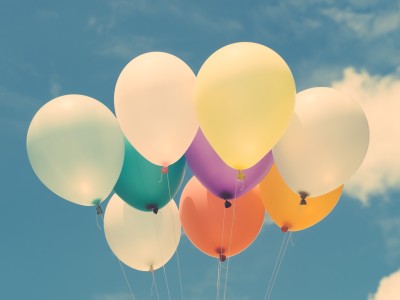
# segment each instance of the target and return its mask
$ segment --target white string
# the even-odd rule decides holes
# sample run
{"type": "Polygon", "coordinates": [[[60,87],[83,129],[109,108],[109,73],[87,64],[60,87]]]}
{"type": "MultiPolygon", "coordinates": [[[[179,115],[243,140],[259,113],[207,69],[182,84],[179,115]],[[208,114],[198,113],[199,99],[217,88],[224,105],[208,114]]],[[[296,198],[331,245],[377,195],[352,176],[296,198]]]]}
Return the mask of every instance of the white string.
{"type": "MultiPolygon", "coordinates": [[[[179,253],[178,248],[175,253],[176,255],[178,271],[178,274],[180,286],[181,298],[183,300],[183,289],[181,273],[180,262],[179,257],[179,253]]],[[[177,245],[175,226],[176,228],[175,220],[173,217],[173,213],[172,206],[170,206],[171,218],[173,223],[173,227],[174,233],[175,242],[177,245]]],[[[167,177],[168,189],[169,193],[170,201],[173,201],[172,198],[170,186],[170,184],[168,172],[166,173],[167,177]]]]}
{"type": "MultiPolygon", "coordinates": [[[[133,291],[129,282],[125,271],[121,262],[118,257],[115,256],[119,264],[124,277],[127,285],[129,289],[133,300],[135,300],[135,297],[133,291]]],[[[103,220],[103,224],[104,222],[104,216],[102,212],[101,208],[98,204],[99,210],[98,208],[98,212],[100,212],[101,219],[103,220]]],[[[97,227],[98,227],[100,231],[101,229],[98,223],[98,217],[99,213],[96,213],[96,219],[97,227]]]]}
{"type": "Polygon", "coordinates": [[[219,300],[220,293],[219,288],[220,283],[221,267],[221,263],[220,259],[217,259],[217,284],[216,282],[217,289],[216,300],[219,300]]]}
{"type": "Polygon", "coordinates": [[[266,300],[270,290],[277,267],[279,263],[280,258],[287,238],[287,234],[284,234],[284,238],[283,238],[280,250],[274,266],[273,270],[265,295],[264,300],[266,300]]]}
{"type": "MultiPolygon", "coordinates": [[[[156,222],[156,218],[154,218],[154,224],[156,231],[158,244],[159,246],[160,255],[163,260],[163,257],[161,247],[159,236],[158,229],[156,222]]],[[[168,299],[170,300],[170,294],[168,282],[166,271],[164,265],[163,268],[164,274],[166,285],[168,295],[168,299]]]]}
{"type": "Polygon", "coordinates": [[[268,300],[270,297],[272,293],[273,288],[278,274],[280,269],[281,264],[285,255],[286,250],[290,239],[291,239],[291,236],[292,232],[289,233],[289,238],[287,239],[285,247],[280,261],[278,267],[277,271],[270,290],[269,295],[267,299],[268,300]]]}
{"type": "MultiPolygon", "coordinates": [[[[231,224],[230,237],[228,251],[229,255],[227,265],[225,281],[224,290],[224,300],[226,299],[226,294],[228,278],[229,270],[230,256],[230,252],[232,240],[234,223],[235,217],[235,209],[236,205],[237,204],[233,203],[233,207],[231,224]]],[[[238,180],[236,180],[235,189],[235,195],[234,199],[236,199],[237,195],[238,180]]]]}
{"type": "Polygon", "coordinates": [[[159,300],[160,299],[159,296],[158,290],[155,277],[154,272],[154,270],[151,270],[153,280],[152,287],[153,289],[153,285],[155,287],[157,299],[159,300]]]}

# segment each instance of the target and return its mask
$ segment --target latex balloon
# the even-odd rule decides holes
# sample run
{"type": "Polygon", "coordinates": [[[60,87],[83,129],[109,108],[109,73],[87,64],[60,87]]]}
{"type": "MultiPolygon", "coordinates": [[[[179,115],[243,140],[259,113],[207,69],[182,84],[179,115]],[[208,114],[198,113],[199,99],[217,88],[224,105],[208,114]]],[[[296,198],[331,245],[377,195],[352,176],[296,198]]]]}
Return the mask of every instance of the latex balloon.
{"type": "Polygon", "coordinates": [[[195,113],[193,92],[195,81],[195,76],[192,70],[182,60],[170,54],[161,52],[150,52],[139,56],[134,59],[124,68],[119,77],[115,89],[115,107],[117,118],[126,137],[136,150],[144,157],[154,164],[162,166],[167,166],[175,162],[183,156],[193,139],[198,129],[198,123],[195,113]]]}
{"type": "Polygon", "coordinates": [[[180,203],[180,215],[183,228],[188,238],[198,249],[211,256],[219,258],[223,261],[227,257],[235,255],[247,248],[255,239],[260,231],[263,224],[264,216],[264,209],[259,194],[258,187],[252,190],[233,201],[231,208],[225,208],[221,200],[211,193],[200,183],[196,177],[192,177],[185,187],[182,193],[180,203]]]}
{"type": "Polygon", "coordinates": [[[120,174],[124,157],[124,145],[123,136],[115,117],[109,109],[97,100],[83,95],[66,95],[54,99],[43,106],[36,114],[31,122],[27,136],[27,150],[29,159],[33,169],[43,184],[56,194],[65,199],[80,205],[96,205],[105,199],[111,192],[120,174]]]}
{"type": "Polygon", "coordinates": [[[121,173],[114,190],[125,202],[139,210],[146,211],[152,211],[156,213],[161,208],[169,202],[176,193],[182,183],[184,177],[186,166],[186,161],[184,157],[181,158],[175,163],[170,166],[167,174],[162,174],[159,166],[152,164],[137,152],[125,138],[125,155],[124,162],[121,173]]]}
{"type": "Polygon", "coordinates": [[[307,205],[300,205],[299,195],[293,192],[286,184],[280,175],[275,165],[261,182],[259,186],[263,204],[269,215],[276,225],[284,231],[299,231],[310,227],[316,224],[322,220],[334,209],[340,198],[343,189],[343,185],[336,189],[324,195],[315,197],[308,197],[306,200],[307,205]]]}
{"type": "Polygon", "coordinates": [[[311,196],[317,196],[329,192],[345,183],[360,166],[366,154],[369,142],[369,129],[366,117],[360,105],[346,94],[331,88],[317,87],[300,92],[296,98],[295,114],[288,130],[273,150],[274,160],[281,175],[289,187],[297,193],[304,192],[311,196]]]}
{"type": "Polygon", "coordinates": [[[153,271],[163,266],[168,262],[175,252],[179,244],[181,233],[181,228],[178,209],[173,199],[156,214],[141,211],[134,208],[127,204],[115,194],[110,200],[107,206],[104,219],[104,226],[106,239],[111,249],[118,259],[132,268],[142,271],[153,271]]]}
{"type": "Polygon", "coordinates": [[[207,59],[199,71],[195,88],[195,94],[196,110],[200,126],[208,141],[224,162],[232,168],[238,170],[242,170],[252,167],[264,157],[272,148],[285,131],[289,123],[293,112],[295,93],[295,85],[293,77],[289,68],[283,59],[275,52],[269,48],[259,44],[247,42],[241,42],[228,45],[218,50],[207,59]]]}
{"type": "Polygon", "coordinates": [[[260,160],[257,164],[250,168],[243,171],[244,176],[243,181],[237,181],[238,171],[225,164],[208,142],[199,128],[198,133],[187,151],[185,155],[189,166],[193,173],[206,188],[219,198],[224,199],[233,199],[242,195],[253,188],[265,177],[273,163],[272,151],[270,152],[260,160]]]}

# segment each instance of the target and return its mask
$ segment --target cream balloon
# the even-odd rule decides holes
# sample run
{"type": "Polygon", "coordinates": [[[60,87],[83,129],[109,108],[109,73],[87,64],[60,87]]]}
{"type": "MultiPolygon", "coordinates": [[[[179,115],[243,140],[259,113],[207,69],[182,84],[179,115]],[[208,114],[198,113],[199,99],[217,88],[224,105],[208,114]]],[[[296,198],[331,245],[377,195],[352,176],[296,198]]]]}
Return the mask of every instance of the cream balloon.
{"type": "Polygon", "coordinates": [[[104,224],[106,240],[114,254],[125,264],[137,270],[144,271],[150,271],[155,270],[163,266],[168,262],[175,252],[179,244],[181,233],[181,226],[178,208],[173,199],[156,214],[149,212],[144,212],[136,209],[127,204],[115,193],[110,200],[105,211],[104,224]]]}
{"type": "Polygon", "coordinates": [[[367,152],[369,141],[369,129],[366,117],[360,105],[346,94],[332,88],[316,87],[298,93],[295,106],[295,113],[288,130],[273,149],[274,160],[281,175],[288,186],[296,193],[304,192],[310,196],[320,196],[333,190],[345,183],[360,166],[367,152]]]}
{"type": "Polygon", "coordinates": [[[287,64],[278,54],[268,47],[256,43],[242,42],[228,45],[218,50],[209,57],[202,66],[198,74],[195,89],[195,95],[196,111],[201,128],[209,143],[225,163],[235,170],[242,170],[252,167],[264,157],[277,142],[288,126],[293,113],[295,94],[295,83],[291,72],[287,64]]]}
{"type": "Polygon", "coordinates": [[[192,70],[182,60],[170,54],[161,52],[150,52],[139,56],[134,59],[123,69],[116,83],[114,101],[117,118],[126,137],[138,152],[152,163],[162,166],[167,166],[177,161],[186,151],[193,140],[198,128],[198,122],[195,114],[193,93],[195,81],[195,76],[192,70]]]}
{"type": "Polygon", "coordinates": [[[44,185],[61,197],[77,204],[89,206],[96,205],[105,199],[111,192],[116,183],[121,171],[124,157],[124,139],[115,117],[107,107],[95,99],[81,95],[63,95],[45,104],[36,114],[30,124],[27,136],[27,150],[29,159],[33,169],[44,185]]]}

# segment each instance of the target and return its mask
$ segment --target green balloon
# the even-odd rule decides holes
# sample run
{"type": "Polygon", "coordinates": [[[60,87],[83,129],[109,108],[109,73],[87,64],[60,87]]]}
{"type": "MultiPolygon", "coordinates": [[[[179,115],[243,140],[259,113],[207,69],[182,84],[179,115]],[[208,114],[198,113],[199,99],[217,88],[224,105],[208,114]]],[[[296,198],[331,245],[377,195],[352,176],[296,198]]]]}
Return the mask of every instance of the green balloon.
{"type": "Polygon", "coordinates": [[[136,150],[125,138],[125,155],[122,170],[119,178],[114,189],[115,193],[128,204],[139,210],[146,211],[153,211],[155,214],[161,208],[167,204],[176,193],[183,181],[186,167],[186,161],[183,155],[177,162],[168,167],[168,174],[162,173],[162,167],[151,163],[136,151],[136,150]]]}

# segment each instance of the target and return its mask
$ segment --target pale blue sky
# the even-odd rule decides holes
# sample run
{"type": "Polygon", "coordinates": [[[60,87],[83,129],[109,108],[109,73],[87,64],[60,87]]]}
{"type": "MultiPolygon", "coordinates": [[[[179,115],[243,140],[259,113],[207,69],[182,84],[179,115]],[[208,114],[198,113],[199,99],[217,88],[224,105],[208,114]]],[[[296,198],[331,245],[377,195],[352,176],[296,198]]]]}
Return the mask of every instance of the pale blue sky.
{"type": "MultiPolygon", "coordinates": [[[[239,41],[259,42],[272,48],[284,58],[293,72],[298,91],[315,86],[336,86],[350,92],[363,105],[371,125],[371,147],[364,165],[345,187],[345,193],[333,213],[317,226],[293,235],[294,248],[290,243],[270,299],[329,300],[388,300],[400,298],[390,298],[385,289],[395,281],[381,279],[392,274],[393,280],[400,274],[400,179],[400,124],[398,116],[400,109],[400,1],[351,0],[347,1],[322,0],[252,1],[148,1],[144,0],[36,1],[0,0],[0,112],[1,156],[2,216],[0,220],[0,294],[2,299],[119,300],[131,299],[117,262],[96,225],[95,209],[72,204],[54,195],[41,184],[30,167],[25,148],[26,131],[33,116],[42,105],[56,96],[73,93],[84,94],[100,100],[113,110],[113,96],[116,79],[124,66],[137,55],[154,50],[172,53],[186,61],[196,73],[205,59],[214,51],[227,44],[239,41]]],[[[283,237],[277,226],[265,225],[256,241],[247,250],[230,261],[227,299],[263,299],[283,237]]],[[[214,299],[216,294],[217,262],[199,251],[183,236],[179,249],[185,299],[214,299]]],[[[152,274],[127,269],[127,275],[138,299],[156,299],[155,293],[151,296],[152,274]]],[[[175,258],[166,267],[172,299],[180,299],[175,258]]],[[[163,272],[156,272],[157,282],[161,298],[166,299],[166,290],[163,272]]]]}

